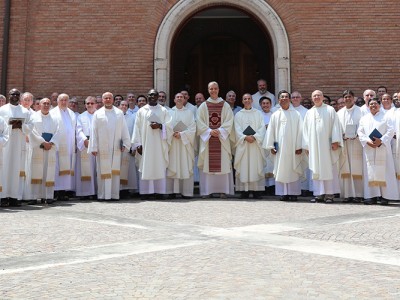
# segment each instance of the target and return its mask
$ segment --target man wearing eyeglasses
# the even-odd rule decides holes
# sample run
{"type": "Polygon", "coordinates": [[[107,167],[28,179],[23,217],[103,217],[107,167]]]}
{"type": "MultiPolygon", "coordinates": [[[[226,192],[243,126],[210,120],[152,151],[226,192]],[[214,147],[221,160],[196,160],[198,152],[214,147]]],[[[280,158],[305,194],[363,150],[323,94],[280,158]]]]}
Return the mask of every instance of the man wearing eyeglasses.
{"type": "Polygon", "coordinates": [[[92,96],[88,96],[84,102],[86,110],[77,117],[77,126],[76,133],[77,151],[76,174],[76,196],[82,199],[87,199],[94,196],[96,193],[95,187],[96,173],[96,159],[88,150],[90,138],[90,133],[92,126],[92,119],[97,106],[96,103],[96,98],[92,96]]]}
{"type": "MultiPolygon", "coordinates": [[[[25,177],[25,151],[23,151],[26,143],[26,137],[32,130],[33,126],[30,117],[30,112],[19,104],[21,92],[16,89],[11,89],[9,92],[9,103],[0,108],[0,116],[3,117],[8,125],[9,135],[9,140],[3,150],[3,179],[2,196],[3,198],[2,205],[7,206],[20,206],[20,200],[22,200],[25,177]]],[[[1,140],[0,144],[2,144],[6,141],[1,140]]]]}

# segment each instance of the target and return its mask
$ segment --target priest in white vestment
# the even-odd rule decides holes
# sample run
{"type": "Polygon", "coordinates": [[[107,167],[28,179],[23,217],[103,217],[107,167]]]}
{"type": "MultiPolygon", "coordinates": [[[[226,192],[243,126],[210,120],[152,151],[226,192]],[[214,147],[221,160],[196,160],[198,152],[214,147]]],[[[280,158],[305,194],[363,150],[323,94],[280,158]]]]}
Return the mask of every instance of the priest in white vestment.
{"type": "Polygon", "coordinates": [[[339,170],[341,193],[341,197],[344,198],[344,202],[361,202],[363,197],[363,171],[362,156],[363,151],[357,132],[359,126],[359,122],[361,118],[361,110],[355,103],[354,93],[349,90],[343,91],[343,96],[345,103],[345,107],[342,108],[337,112],[340,123],[342,127],[344,144],[339,161],[339,170]]]}
{"type": "Polygon", "coordinates": [[[8,143],[4,146],[2,159],[3,159],[3,189],[2,197],[7,199],[2,200],[2,205],[7,206],[20,206],[20,201],[23,197],[24,186],[25,182],[25,170],[26,146],[26,137],[31,131],[33,127],[30,117],[30,112],[19,104],[20,97],[20,93],[16,88],[9,91],[9,103],[1,107],[0,108],[0,117],[3,117],[5,121],[8,125],[9,139],[8,143]]]}
{"type": "Polygon", "coordinates": [[[92,96],[88,96],[84,102],[86,110],[77,117],[76,138],[77,147],[76,166],[76,196],[82,199],[87,199],[91,197],[93,198],[97,193],[96,157],[91,154],[88,150],[89,144],[93,117],[96,110],[96,98],[92,96]]]}
{"type": "MultiPolygon", "coordinates": [[[[302,167],[304,171],[304,176],[301,177],[301,183],[300,183],[302,191],[302,194],[307,195],[313,191],[312,184],[312,179],[311,172],[308,165],[308,157],[304,150],[301,155],[302,157],[302,167]]],[[[291,102],[293,106],[294,109],[298,112],[299,112],[303,122],[306,114],[308,110],[308,108],[307,108],[301,104],[303,100],[301,93],[297,91],[293,91],[291,95],[291,102]]]]}
{"type": "MultiPolygon", "coordinates": [[[[270,152],[271,151],[266,151],[266,159],[264,167],[265,179],[265,189],[267,195],[275,195],[275,181],[273,173],[274,165],[274,158],[270,152]]],[[[273,111],[271,110],[272,104],[271,99],[264,96],[259,99],[259,104],[261,108],[261,113],[263,117],[265,127],[267,130],[273,111]]]]}
{"type": "Polygon", "coordinates": [[[334,108],[323,103],[323,93],[317,90],[312,93],[312,99],[314,106],[306,113],[303,126],[303,147],[309,155],[309,167],[312,172],[313,186],[313,192],[315,197],[310,202],[318,202],[325,201],[325,203],[333,203],[334,193],[340,193],[340,188],[338,174],[338,164],[339,156],[343,142],[342,132],[340,123],[334,108]]]}
{"type": "Polygon", "coordinates": [[[55,189],[57,196],[57,200],[68,200],[67,192],[72,193],[75,189],[75,163],[76,155],[75,151],[76,147],[76,115],[72,110],[68,108],[69,98],[68,94],[60,94],[57,99],[58,106],[50,110],[50,113],[55,120],[57,120],[59,127],[59,144],[57,148],[56,159],[55,189]]]}
{"type": "Polygon", "coordinates": [[[166,172],[169,160],[168,155],[168,134],[173,134],[169,129],[171,117],[167,109],[158,104],[158,93],[155,89],[151,89],[148,94],[148,104],[144,105],[136,114],[133,137],[132,138],[132,147],[136,150],[136,154],[135,158],[138,159],[139,173],[139,191],[143,200],[159,197],[157,194],[166,194],[166,172]]]}
{"type": "MultiPolygon", "coordinates": [[[[136,166],[135,157],[136,151],[130,148],[129,151],[125,151],[122,153],[121,166],[121,177],[120,198],[130,198],[131,195],[138,192],[138,174],[136,166]]],[[[132,139],[135,121],[136,117],[136,113],[129,114],[128,111],[129,104],[127,100],[122,100],[119,107],[124,114],[125,119],[128,129],[130,140],[132,139]]]]}
{"type": "Polygon", "coordinates": [[[93,117],[88,152],[92,153],[96,157],[97,189],[97,196],[99,200],[119,200],[120,196],[120,180],[121,158],[122,153],[129,150],[131,145],[128,128],[122,111],[113,105],[114,98],[112,93],[107,92],[102,95],[102,99],[104,106],[95,112],[93,117]]]}
{"type": "Polygon", "coordinates": [[[170,196],[170,198],[175,198],[177,194],[181,194],[184,199],[193,198],[194,181],[193,177],[194,165],[196,126],[193,112],[185,107],[184,106],[184,96],[180,93],[176,93],[174,100],[175,106],[170,110],[171,120],[171,126],[173,134],[169,136],[170,140],[169,157],[169,163],[167,168],[166,191],[170,196]]]}
{"type": "Polygon", "coordinates": [[[284,90],[279,92],[278,96],[278,100],[281,108],[272,115],[267,131],[263,147],[271,152],[275,159],[273,172],[275,179],[275,194],[281,196],[279,200],[286,201],[297,201],[297,196],[301,195],[300,179],[303,174],[303,170],[301,165],[302,157],[302,119],[300,115],[290,104],[290,94],[284,90]]]}
{"type": "Polygon", "coordinates": [[[200,137],[199,154],[198,164],[200,176],[200,192],[201,196],[206,197],[214,193],[220,193],[220,198],[226,198],[226,194],[234,194],[234,189],[232,167],[232,153],[230,141],[230,135],[233,128],[234,115],[229,104],[225,102],[222,98],[218,97],[219,87],[217,82],[210,82],[208,85],[208,90],[210,97],[199,106],[197,113],[197,133],[200,137]]]}
{"type": "Polygon", "coordinates": [[[56,166],[56,151],[59,138],[58,133],[59,124],[50,114],[51,101],[47,98],[40,99],[40,110],[32,114],[33,129],[29,135],[29,145],[28,150],[26,186],[25,185],[24,199],[31,201],[27,204],[35,204],[38,199],[49,204],[53,203],[54,199],[55,174],[56,166]]]}
{"type": "MultiPolygon", "coordinates": [[[[3,117],[0,117],[0,198],[3,198],[3,179],[4,174],[3,176],[4,169],[3,171],[4,166],[3,159],[3,149],[4,147],[7,143],[9,139],[9,127],[3,117]]],[[[9,202],[5,201],[5,205],[7,204],[8,206],[9,202]]],[[[3,199],[2,200],[1,204],[3,204],[3,199]]]]}
{"type": "Polygon", "coordinates": [[[380,110],[380,105],[378,101],[374,99],[369,101],[369,105],[370,113],[361,118],[358,133],[360,141],[363,147],[364,195],[364,204],[376,204],[379,200],[382,205],[388,204],[388,200],[399,200],[399,195],[391,147],[391,143],[394,133],[394,125],[390,119],[380,110]]]}
{"type": "Polygon", "coordinates": [[[240,198],[245,199],[250,197],[251,192],[254,199],[260,199],[265,188],[264,181],[265,179],[264,168],[266,157],[265,151],[262,147],[262,143],[266,132],[264,121],[260,111],[252,107],[252,95],[247,93],[242,96],[242,101],[244,108],[237,112],[234,118],[234,124],[236,139],[234,163],[236,182],[236,190],[241,192],[240,198]]]}

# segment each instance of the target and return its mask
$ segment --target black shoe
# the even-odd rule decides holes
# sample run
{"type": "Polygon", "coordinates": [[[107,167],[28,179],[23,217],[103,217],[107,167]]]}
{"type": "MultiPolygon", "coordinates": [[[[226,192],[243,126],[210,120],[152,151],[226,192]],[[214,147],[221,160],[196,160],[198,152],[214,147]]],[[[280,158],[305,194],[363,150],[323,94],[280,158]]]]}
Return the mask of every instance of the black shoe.
{"type": "Polygon", "coordinates": [[[150,195],[148,194],[141,194],[140,197],[141,200],[149,200],[150,199],[150,195]]]}
{"type": "Polygon", "coordinates": [[[291,201],[295,202],[299,200],[298,199],[297,196],[289,196],[290,200],[291,201]]]}
{"type": "Polygon", "coordinates": [[[248,199],[249,197],[249,192],[241,192],[241,194],[239,198],[242,199],[248,199]]]}
{"type": "Polygon", "coordinates": [[[9,198],[9,206],[12,207],[20,207],[21,205],[21,201],[19,201],[15,198],[9,198]]]}
{"type": "Polygon", "coordinates": [[[288,195],[284,195],[279,197],[281,198],[278,200],[283,201],[289,201],[289,199],[290,199],[288,195]]]}
{"type": "Polygon", "coordinates": [[[186,196],[182,195],[181,198],[184,199],[192,199],[194,198],[190,196],[186,196]]]}
{"type": "Polygon", "coordinates": [[[9,205],[9,200],[6,198],[2,199],[1,200],[1,205],[0,203],[1,207],[8,207],[9,205]]]}
{"type": "Polygon", "coordinates": [[[388,200],[384,198],[381,198],[380,201],[380,205],[381,205],[385,206],[389,204],[388,200]]]}
{"type": "Polygon", "coordinates": [[[58,191],[57,190],[57,195],[56,197],[57,201],[68,201],[69,199],[66,193],[66,191],[62,190],[58,191]]]}
{"type": "Polygon", "coordinates": [[[43,204],[52,204],[56,201],[53,199],[42,199],[41,202],[43,204]]]}
{"type": "Polygon", "coordinates": [[[172,193],[173,194],[169,194],[167,197],[167,199],[176,199],[176,194],[172,193]]]}
{"type": "Polygon", "coordinates": [[[262,199],[262,196],[261,192],[257,191],[258,192],[253,192],[253,199],[262,199]]]}
{"type": "Polygon", "coordinates": [[[37,200],[29,200],[27,203],[27,205],[36,205],[37,204],[37,200]]]}
{"type": "Polygon", "coordinates": [[[364,199],[363,203],[365,204],[363,205],[372,205],[373,203],[372,199],[364,199]]]}

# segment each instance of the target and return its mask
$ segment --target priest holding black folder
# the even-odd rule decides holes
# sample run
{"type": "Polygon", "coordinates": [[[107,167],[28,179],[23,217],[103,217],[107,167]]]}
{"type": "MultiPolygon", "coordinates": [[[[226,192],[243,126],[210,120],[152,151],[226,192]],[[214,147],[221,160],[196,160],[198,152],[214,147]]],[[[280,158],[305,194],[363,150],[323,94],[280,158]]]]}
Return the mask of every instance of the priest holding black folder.
{"type": "Polygon", "coordinates": [[[235,115],[234,123],[236,138],[236,149],[234,161],[235,174],[236,178],[236,190],[241,192],[240,198],[249,198],[251,192],[253,194],[253,198],[257,199],[261,198],[261,192],[265,189],[264,181],[265,183],[264,167],[266,158],[264,149],[262,148],[262,144],[266,131],[263,117],[260,111],[252,107],[253,100],[251,94],[243,94],[242,101],[244,108],[235,115]]]}
{"type": "Polygon", "coordinates": [[[369,101],[369,108],[370,112],[361,118],[358,130],[358,135],[363,148],[363,176],[364,190],[364,204],[375,204],[379,202],[382,206],[388,204],[388,200],[398,200],[399,194],[397,185],[394,165],[391,147],[391,143],[394,133],[394,125],[388,116],[380,110],[380,104],[377,98],[369,101]]]}

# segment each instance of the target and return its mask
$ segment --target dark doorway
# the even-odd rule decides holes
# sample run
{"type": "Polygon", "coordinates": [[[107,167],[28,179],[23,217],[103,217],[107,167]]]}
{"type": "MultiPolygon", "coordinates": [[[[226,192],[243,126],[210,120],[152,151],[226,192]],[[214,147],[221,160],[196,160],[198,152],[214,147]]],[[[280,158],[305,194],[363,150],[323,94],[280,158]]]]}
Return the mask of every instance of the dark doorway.
{"type": "Polygon", "coordinates": [[[269,36],[256,21],[242,11],[230,8],[213,8],[201,12],[191,17],[182,27],[175,37],[172,49],[172,59],[170,79],[170,90],[172,95],[184,87],[189,89],[192,102],[195,93],[202,92],[208,98],[207,87],[208,82],[215,80],[220,84],[220,95],[223,99],[228,90],[236,91],[238,105],[241,101],[241,95],[246,92],[256,93],[256,82],[260,77],[267,80],[270,92],[274,92],[274,64],[272,44],[269,36]]]}

